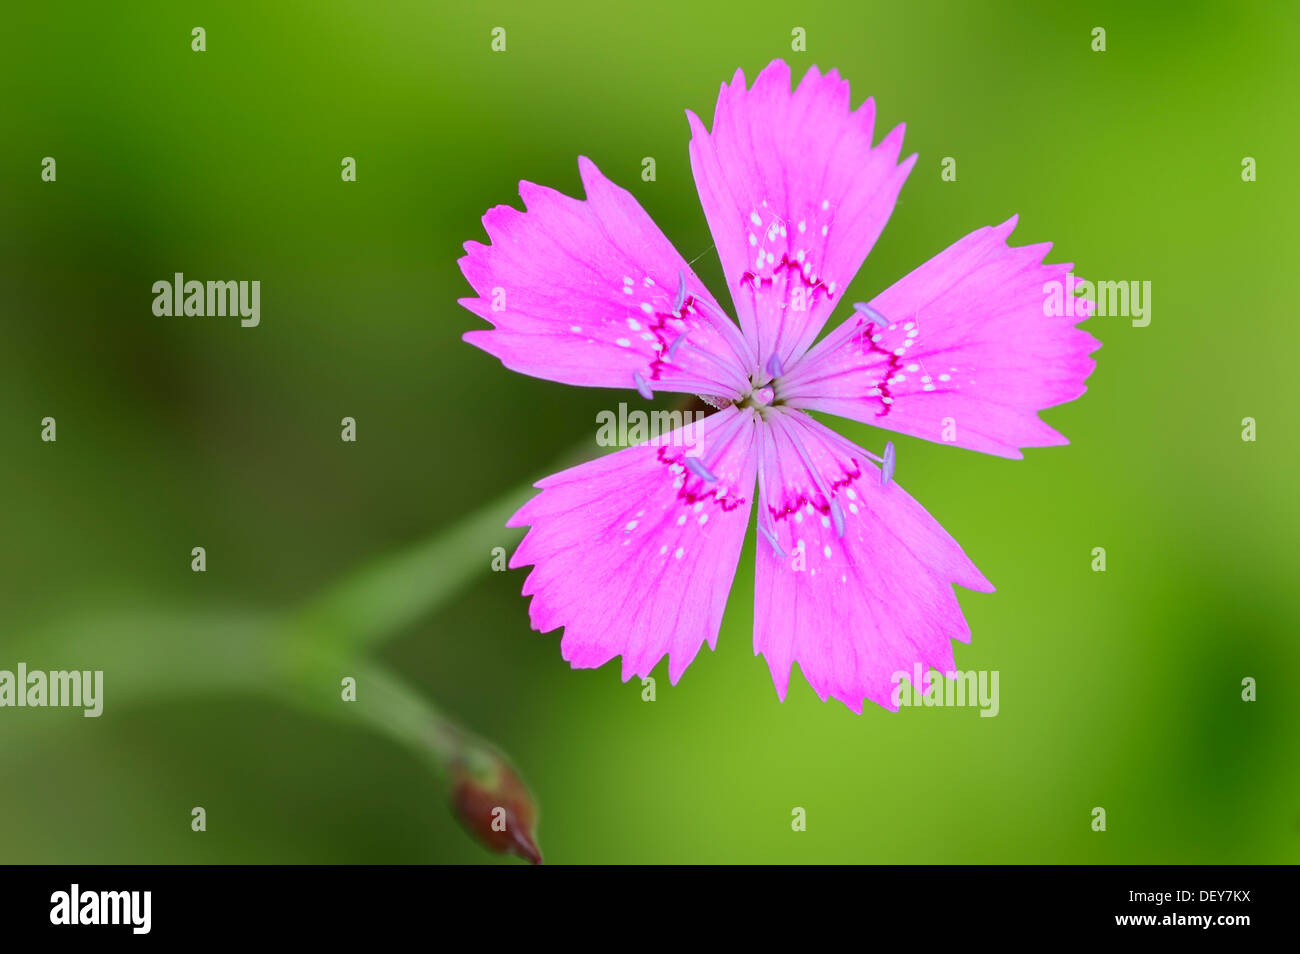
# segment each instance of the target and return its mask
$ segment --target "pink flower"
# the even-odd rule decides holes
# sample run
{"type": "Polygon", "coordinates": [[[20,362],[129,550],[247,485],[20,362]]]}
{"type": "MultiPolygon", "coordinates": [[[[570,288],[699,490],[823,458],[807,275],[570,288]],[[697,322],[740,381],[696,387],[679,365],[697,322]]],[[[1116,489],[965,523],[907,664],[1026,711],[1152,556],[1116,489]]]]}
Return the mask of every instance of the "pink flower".
{"type": "Polygon", "coordinates": [[[459,265],[478,296],[460,302],[494,327],[463,336],[516,371],[568,384],[703,394],[722,409],[697,424],[694,445],[676,431],[549,477],[508,525],[531,527],[509,564],[535,566],[525,582],[533,628],[545,633],[563,625],[562,654],[574,667],[598,667],[621,654],[623,679],[649,675],[666,653],[674,685],[706,640],[713,649],[756,498],[758,532],[753,647],[766,657],[779,697],[784,699],[794,661],[822,700],[831,695],[859,713],[864,698],[896,711],[895,673],[955,669],[951,640],[971,639],[952,584],[988,593],[994,589],[940,524],[892,480],[893,444],[880,457],[865,451],[803,412],[823,411],[914,436],[1017,459],[1022,448],[1068,443],[1036,413],[1082,395],[1098,341],[1072,326],[1091,312],[1084,302],[1068,317],[1045,314],[1044,285],[1055,280],[1072,290],[1071,265],[1041,263],[1051,245],[1007,246],[1016,219],[969,234],[866,304],[818,343],[814,341],[883,229],[916,155],[899,164],[903,125],[873,148],[874,102],[851,111],[848,82],[812,68],[792,93],[789,67],[778,59],[747,89],[742,71],[720,90],[712,133],[689,111],[691,167],[740,323],[733,323],[633,197],[580,157],[586,202],[525,181],[519,187],[527,212],[497,205],[483,219],[491,245],[469,242],[459,265]]]}

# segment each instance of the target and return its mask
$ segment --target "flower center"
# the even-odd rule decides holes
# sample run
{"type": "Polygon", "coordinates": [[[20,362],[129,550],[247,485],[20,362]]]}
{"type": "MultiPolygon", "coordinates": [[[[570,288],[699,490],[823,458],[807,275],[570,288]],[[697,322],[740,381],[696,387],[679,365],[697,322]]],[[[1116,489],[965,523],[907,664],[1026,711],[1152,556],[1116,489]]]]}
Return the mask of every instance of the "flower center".
{"type": "Polygon", "coordinates": [[[773,385],[776,382],[772,381],[753,387],[748,394],[736,402],[736,406],[742,408],[754,408],[761,411],[769,407],[782,403],[777,397],[773,385]]]}

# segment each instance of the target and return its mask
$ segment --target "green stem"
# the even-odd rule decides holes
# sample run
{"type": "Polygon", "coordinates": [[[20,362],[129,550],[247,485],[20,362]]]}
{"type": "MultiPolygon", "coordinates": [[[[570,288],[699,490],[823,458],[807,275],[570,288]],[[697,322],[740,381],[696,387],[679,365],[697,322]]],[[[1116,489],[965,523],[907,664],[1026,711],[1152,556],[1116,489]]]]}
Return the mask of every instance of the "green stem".
{"type": "MultiPolygon", "coordinates": [[[[406,747],[445,782],[454,766],[490,764],[501,759],[491,746],[467,732],[386,667],[324,641],[311,640],[299,620],[247,615],[198,618],[191,613],[158,613],[58,620],[8,647],[14,659],[33,667],[103,670],[103,711],[110,716],[124,707],[211,693],[253,693],[322,718],[360,722],[406,747]],[[343,678],[356,679],[356,702],[343,701],[343,678]]],[[[46,719],[27,723],[29,728],[67,726],[64,720],[46,719]]],[[[13,734],[5,733],[5,743],[16,740],[13,734]]]]}
{"type": "MultiPolygon", "coordinates": [[[[530,483],[507,492],[419,544],[380,559],[330,585],[322,595],[308,602],[296,614],[295,624],[343,650],[359,651],[376,645],[438,609],[480,575],[490,571],[496,546],[509,553],[523,530],[505,527],[506,521],[537,492],[530,483]]],[[[559,471],[590,458],[591,445],[585,442],[574,446],[552,469],[559,471]]]]}

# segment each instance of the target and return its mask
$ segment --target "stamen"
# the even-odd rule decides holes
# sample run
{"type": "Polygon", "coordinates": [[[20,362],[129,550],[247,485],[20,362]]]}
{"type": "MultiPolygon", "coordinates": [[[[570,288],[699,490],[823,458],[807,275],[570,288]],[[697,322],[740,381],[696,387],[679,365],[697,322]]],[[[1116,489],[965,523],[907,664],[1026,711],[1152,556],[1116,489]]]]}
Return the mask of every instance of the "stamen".
{"type": "Polygon", "coordinates": [[[830,506],[830,510],[836,532],[837,538],[843,538],[846,531],[846,525],[843,510],[838,500],[832,500],[830,506]]]}
{"type": "Polygon", "coordinates": [[[780,547],[774,534],[769,531],[760,521],[758,525],[758,530],[771,545],[776,555],[782,560],[786,559],[787,555],[780,547]]]}
{"type": "MultiPolygon", "coordinates": [[[[832,370],[828,372],[822,361],[801,360],[796,361],[793,367],[783,379],[781,386],[782,393],[788,397],[805,394],[812,385],[850,372],[832,370]]],[[[829,355],[859,339],[861,331],[854,323],[846,322],[824,340],[831,342],[829,355]]],[[[865,315],[882,330],[888,328],[889,320],[866,303],[860,302],[853,305],[855,310],[865,315]]]]}
{"type": "Polygon", "coordinates": [[[888,320],[869,306],[868,304],[859,302],[854,304],[853,307],[856,311],[862,312],[879,324],[883,326],[888,326],[888,320]]]}
{"type": "Polygon", "coordinates": [[[679,284],[674,302],[673,313],[680,314],[682,308],[686,297],[686,282],[684,272],[679,270],[679,284]]]}
{"type": "Polygon", "coordinates": [[[692,298],[692,303],[703,316],[709,319],[710,323],[727,341],[736,357],[744,366],[747,372],[757,367],[757,361],[748,343],[740,329],[720,308],[706,299],[696,296],[692,298]]]}
{"type": "Polygon", "coordinates": [[[716,482],[718,478],[712,473],[708,469],[698,458],[692,457],[684,457],[685,466],[697,476],[709,483],[716,482]]]}
{"type": "Polygon", "coordinates": [[[673,358],[675,350],[687,339],[687,333],[682,333],[672,342],[666,352],[669,359],[673,358]]]}
{"type": "Polygon", "coordinates": [[[721,357],[688,341],[686,344],[689,348],[714,364],[724,372],[724,381],[728,375],[730,379],[726,381],[742,393],[746,383],[743,379],[739,368],[721,357]]]}
{"type": "Polygon", "coordinates": [[[811,480],[829,504],[833,501],[833,491],[826,483],[823,477],[804,447],[802,442],[798,440],[791,440],[791,444],[802,461],[811,480]]]}
{"type": "Polygon", "coordinates": [[[892,479],[895,467],[895,450],[892,442],[887,442],[884,450],[881,474],[881,485],[886,487],[892,479]]]}
{"type": "Polygon", "coordinates": [[[759,428],[758,474],[757,472],[760,505],[760,509],[757,522],[759,532],[769,542],[779,559],[784,561],[787,557],[778,544],[774,531],[765,526],[765,522],[771,520],[771,516],[765,470],[766,444],[772,439],[765,428],[759,428]]]}
{"type": "Polygon", "coordinates": [[[878,464],[883,463],[883,458],[854,444],[836,432],[832,431],[824,436],[838,447],[853,460],[862,454],[869,460],[878,464]]]}
{"type": "Polygon", "coordinates": [[[774,379],[781,377],[783,372],[781,362],[777,353],[772,353],[767,364],[767,369],[774,379]]]}
{"type": "Polygon", "coordinates": [[[638,392],[645,400],[649,401],[653,400],[653,393],[651,389],[642,377],[637,371],[633,375],[635,387],[638,392]]]}

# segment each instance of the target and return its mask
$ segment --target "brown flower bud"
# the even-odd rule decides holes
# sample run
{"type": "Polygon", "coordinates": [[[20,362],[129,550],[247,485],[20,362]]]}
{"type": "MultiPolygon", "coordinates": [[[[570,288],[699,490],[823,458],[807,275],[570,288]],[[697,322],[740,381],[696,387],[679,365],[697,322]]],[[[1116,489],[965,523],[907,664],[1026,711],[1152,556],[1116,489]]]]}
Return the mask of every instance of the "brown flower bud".
{"type": "Polygon", "coordinates": [[[491,761],[475,769],[463,763],[453,767],[453,808],[463,827],[484,846],[497,853],[512,853],[534,864],[542,864],[542,856],[535,839],[537,811],[534,801],[520,778],[505,761],[495,756],[491,761]]]}

